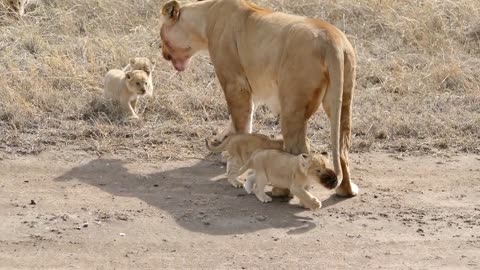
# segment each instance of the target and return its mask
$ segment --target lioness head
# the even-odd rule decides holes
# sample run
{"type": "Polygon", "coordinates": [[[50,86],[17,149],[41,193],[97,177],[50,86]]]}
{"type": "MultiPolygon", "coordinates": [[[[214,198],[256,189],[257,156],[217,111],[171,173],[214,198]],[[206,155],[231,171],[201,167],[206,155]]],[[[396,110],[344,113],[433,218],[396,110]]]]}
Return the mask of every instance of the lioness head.
{"type": "MultiPolygon", "coordinates": [[[[201,33],[197,32],[202,28],[197,26],[202,23],[197,14],[189,14],[187,6],[181,8],[180,5],[177,1],[170,1],[163,5],[161,19],[163,21],[160,32],[160,37],[162,41],[162,52],[163,56],[166,60],[171,61],[174,67],[178,71],[185,71],[192,56],[201,50],[205,50],[207,47],[207,42],[201,33]]],[[[192,6],[198,3],[192,3],[188,6],[192,6]]]]}
{"type": "Polygon", "coordinates": [[[327,167],[328,161],[328,154],[325,152],[319,155],[317,154],[303,154],[299,155],[300,163],[301,168],[303,168],[304,172],[311,177],[312,177],[318,182],[328,189],[332,189],[336,187],[338,183],[337,177],[334,171],[327,167]]]}
{"type": "Polygon", "coordinates": [[[127,82],[127,87],[130,92],[133,93],[140,95],[144,95],[146,92],[148,80],[148,75],[142,70],[133,70],[135,71],[130,71],[125,74],[127,82]]]}
{"type": "Polygon", "coordinates": [[[151,61],[149,58],[143,57],[134,57],[136,58],[131,58],[129,59],[129,63],[133,71],[134,70],[143,70],[149,76],[153,71],[155,67],[155,61],[151,61]]]}
{"type": "Polygon", "coordinates": [[[24,15],[25,4],[25,0],[7,0],[7,4],[10,9],[15,12],[22,16],[24,15]]]}

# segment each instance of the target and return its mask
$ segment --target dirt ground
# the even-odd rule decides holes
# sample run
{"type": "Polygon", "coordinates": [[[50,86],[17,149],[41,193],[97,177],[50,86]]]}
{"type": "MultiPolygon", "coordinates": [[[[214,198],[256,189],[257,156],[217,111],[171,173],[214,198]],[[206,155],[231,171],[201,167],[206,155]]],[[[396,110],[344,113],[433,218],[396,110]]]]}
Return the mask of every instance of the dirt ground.
{"type": "Polygon", "coordinates": [[[358,197],[343,200],[318,186],[312,190],[323,202],[323,209],[311,212],[298,207],[295,200],[289,202],[284,198],[276,198],[272,203],[262,204],[252,195],[246,195],[242,189],[234,189],[224,178],[224,167],[216,158],[172,162],[134,161],[117,156],[97,157],[79,152],[46,152],[36,156],[7,157],[0,161],[0,269],[184,269],[188,268],[231,269],[376,269],[479,269],[480,263],[480,156],[471,155],[426,157],[401,156],[384,153],[371,153],[352,156],[353,176],[361,191],[358,197]]]}

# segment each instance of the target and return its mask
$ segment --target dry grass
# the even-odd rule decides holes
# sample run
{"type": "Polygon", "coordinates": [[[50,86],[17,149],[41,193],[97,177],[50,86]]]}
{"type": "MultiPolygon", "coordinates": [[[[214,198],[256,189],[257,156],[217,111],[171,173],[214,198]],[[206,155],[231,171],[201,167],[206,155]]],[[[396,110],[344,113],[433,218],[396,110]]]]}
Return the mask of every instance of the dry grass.
{"type": "MultiPolygon", "coordinates": [[[[207,55],[196,57],[188,71],[178,75],[162,58],[158,47],[159,13],[163,1],[145,0],[122,1],[106,0],[45,0],[45,5],[30,11],[21,19],[11,17],[4,12],[0,13],[0,120],[0,150],[9,153],[36,153],[44,149],[69,147],[98,153],[113,152],[145,158],[180,158],[204,155],[203,137],[207,137],[225,125],[228,118],[225,102],[207,55]],[[155,97],[143,99],[139,106],[144,119],[140,122],[126,122],[118,118],[102,100],[97,90],[107,69],[122,68],[133,55],[151,57],[158,62],[154,75],[155,97]]],[[[386,150],[431,153],[442,151],[462,151],[480,153],[480,4],[477,0],[437,1],[433,0],[419,1],[371,0],[276,1],[256,0],[255,2],[276,10],[322,18],[336,25],[347,33],[358,52],[358,69],[356,94],[354,102],[354,137],[352,151],[386,150]]],[[[310,122],[309,137],[317,149],[325,149],[329,144],[328,123],[321,112],[310,122]]],[[[261,107],[256,113],[255,130],[267,133],[279,133],[278,118],[261,107]]]]}

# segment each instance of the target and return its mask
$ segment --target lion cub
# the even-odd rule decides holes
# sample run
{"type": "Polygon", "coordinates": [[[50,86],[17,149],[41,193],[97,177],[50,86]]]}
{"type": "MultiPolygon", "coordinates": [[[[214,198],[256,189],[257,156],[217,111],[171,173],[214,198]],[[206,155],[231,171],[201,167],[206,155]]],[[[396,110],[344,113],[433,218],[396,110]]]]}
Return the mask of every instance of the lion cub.
{"type": "Polygon", "coordinates": [[[267,136],[260,134],[230,134],[217,146],[210,146],[208,140],[205,139],[206,146],[211,152],[218,153],[226,150],[228,154],[227,161],[227,167],[226,171],[229,182],[235,187],[241,187],[244,183],[237,178],[242,175],[238,173],[239,168],[246,163],[254,151],[261,149],[283,149],[283,140],[277,140],[271,139],[267,136]]]}
{"type": "Polygon", "coordinates": [[[255,170],[255,178],[249,177],[244,184],[244,188],[250,195],[253,191],[258,199],[262,202],[269,202],[273,199],[265,194],[264,188],[268,184],[278,188],[289,189],[294,196],[297,196],[302,206],[313,210],[321,207],[321,202],[308,192],[308,185],[313,182],[321,184],[327,188],[332,189],[336,187],[338,183],[337,177],[333,170],[326,168],[328,161],[326,156],[322,155],[306,154],[294,155],[278,150],[259,150],[254,152],[250,158],[242,168],[240,168],[239,174],[242,174],[249,169],[255,170]]]}
{"type": "Polygon", "coordinates": [[[122,111],[130,116],[130,117],[138,119],[139,118],[135,111],[138,97],[144,95],[148,86],[148,75],[142,70],[136,70],[125,73],[121,70],[115,69],[111,69],[106,75],[104,79],[104,94],[106,98],[111,100],[119,105],[122,111]]]}
{"type": "Polygon", "coordinates": [[[155,66],[155,61],[152,61],[148,58],[144,57],[134,57],[136,58],[131,58],[129,59],[129,63],[128,65],[124,67],[123,72],[127,73],[125,72],[136,70],[143,70],[148,76],[148,87],[146,91],[146,95],[148,96],[152,96],[153,94],[153,85],[152,74],[154,70],[155,66]]]}

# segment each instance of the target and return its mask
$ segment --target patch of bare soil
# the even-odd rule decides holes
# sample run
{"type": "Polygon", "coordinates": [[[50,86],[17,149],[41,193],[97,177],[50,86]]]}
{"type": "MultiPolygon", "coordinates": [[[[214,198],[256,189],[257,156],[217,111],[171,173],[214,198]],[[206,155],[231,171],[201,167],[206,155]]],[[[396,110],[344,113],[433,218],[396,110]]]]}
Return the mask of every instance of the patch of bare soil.
{"type": "Polygon", "coordinates": [[[350,199],[342,199],[319,187],[312,190],[323,202],[323,208],[314,212],[301,209],[294,200],[275,198],[272,203],[264,204],[242,190],[233,188],[224,178],[222,164],[216,161],[196,160],[169,162],[133,161],[113,156],[99,158],[77,152],[45,152],[38,156],[27,156],[0,160],[0,268],[32,269],[72,268],[85,269],[177,269],[194,268],[239,269],[265,268],[272,269],[374,269],[478,269],[480,265],[478,254],[480,247],[480,156],[470,155],[431,157],[413,157],[375,153],[352,155],[353,179],[360,187],[361,195],[350,199]]]}

